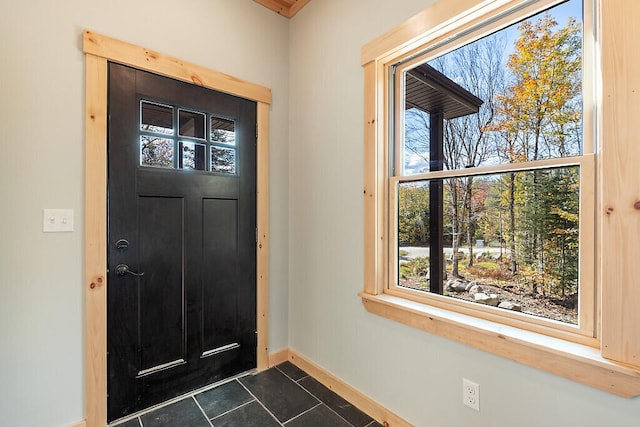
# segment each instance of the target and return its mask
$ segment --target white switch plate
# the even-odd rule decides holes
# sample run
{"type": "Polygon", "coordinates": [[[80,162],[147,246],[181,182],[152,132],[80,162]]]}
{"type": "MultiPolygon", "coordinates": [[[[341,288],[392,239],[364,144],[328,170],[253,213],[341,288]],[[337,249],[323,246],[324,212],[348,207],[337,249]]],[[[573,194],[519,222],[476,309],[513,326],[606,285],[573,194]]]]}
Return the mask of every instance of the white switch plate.
{"type": "Polygon", "coordinates": [[[74,211],[71,209],[44,209],[43,214],[43,232],[72,232],[74,229],[74,211]]]}

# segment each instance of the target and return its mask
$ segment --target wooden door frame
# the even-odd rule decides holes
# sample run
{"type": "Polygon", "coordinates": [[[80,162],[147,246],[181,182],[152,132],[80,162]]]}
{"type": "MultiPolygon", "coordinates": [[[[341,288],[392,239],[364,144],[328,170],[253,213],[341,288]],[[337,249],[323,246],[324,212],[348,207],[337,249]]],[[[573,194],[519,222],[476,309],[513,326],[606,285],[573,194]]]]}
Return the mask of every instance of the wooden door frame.
{"type": "Polygon", "coordinates": [[[86,61],[85,164],[85,249],[86,383],[86,426],[91,427],[104,427],[107,423],[107,338],[107,300],[106,295],[107,279],[107,140],[108,62],[115,62],[237,96],[257,102],[257,144],[256,199],[258,237],[256,245],[257,337],[257,370],[268,369],[268,241],[269,205],[268,201],[269,163],[268,153],[269,137],[269,108],[271,101],[270,89],[143,48],[85,30],[83,37],[83,49],[86,61]]]}

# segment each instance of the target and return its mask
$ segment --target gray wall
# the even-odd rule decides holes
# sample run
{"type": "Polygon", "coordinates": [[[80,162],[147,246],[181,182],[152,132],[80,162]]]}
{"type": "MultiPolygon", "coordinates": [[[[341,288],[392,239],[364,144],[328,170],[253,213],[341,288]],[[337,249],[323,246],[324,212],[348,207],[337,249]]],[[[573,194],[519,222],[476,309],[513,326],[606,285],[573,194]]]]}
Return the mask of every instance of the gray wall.
{"type": "Polygon", "coordinates": [[[366,313],[356,293],[363,288],[363,196],[363,72],[359,62],[362,45],[381,35],[432,3],[428,0],[312,0],[291,22],[290,79],[291,103],[290,147],[289,346],[418,426],[636,426],[640,424],[640,399],[623,399],[366,313]],[[480,384],[480,413],[474,411],[461,404],[461,385],[463,376],[480,384]]]}
{"type": "Polygon", "coordinates": [[[356,294],[362,287],[362,92],[361,46],[428,6],[431,0],[313,0],[290,22],[250,0],[109,0],[36,0],[28,2],[4,2],[0,10],[0,95],[0,134],[3,138],[0,171],[0,426],[65,426],[84,418],[84,295],[83,291],[84,69],[80,32],[87,29],[153,49],[272,88],[271,127],[271,178],[270,345],[272,352],[290,346],[418,426],[635,426],[640,418],[640,399],[622,399],[365,313],[356,294]],[[43,234],[42,208],[74,208],[77,228],[70,234],[43,234]],[[481,413],[473,412],[460,404],[462,376],[481,383],[481,413]]]}
{"type": "Polygon", "coordinates": [[[86,29],[155,50],[272,88],[274,101],[271,110],[271,238],[270,290],[271,294],[270,345],[274,351],[287,347],[288,167],[288,21],[251,0],[108,0],[36,0],[21,2],[2,2],[0,9],[0,134],[2,139],[0,163],[0,426],[66,426],[84,418],[84,178],[84,58],[81,45],[82,30],[86,29]],[[42,232],[42,208],[71,208],[75,210],[75,229],[74,233],[52,234],[42,232]]]}

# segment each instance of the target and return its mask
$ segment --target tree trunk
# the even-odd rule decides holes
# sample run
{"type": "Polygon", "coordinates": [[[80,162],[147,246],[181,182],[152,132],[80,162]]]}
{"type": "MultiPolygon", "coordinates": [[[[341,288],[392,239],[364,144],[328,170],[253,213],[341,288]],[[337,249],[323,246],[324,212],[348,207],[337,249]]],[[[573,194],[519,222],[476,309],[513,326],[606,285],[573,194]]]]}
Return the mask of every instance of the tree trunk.
{"type": "Polygon", "coordinates": [[[459,246],[460,223],[458,203],[459,196],[458,191],[458,185],[457,179],[452,179],[453,184],[451,194],[452,192],[452,213],[453,211],[452,220],[452,267],[452,273],[451,273],[453,277],[459,277],[459,268],[458,259],[457,255],[459,246]]]}
{"type": "MultiPolygon", "coordinates": [[[[542,244],[543,246],[542,237],[540,231],[540,224],[536,222],[535,207],[539,200],[538,196],[539,190],[538,186],[539,176],[539,171],[533,171],[533,194],[532,203],[534,204],[533,225],[533,238],[532,253],[533,257],[532,260],[537,260],[536,267],[538,273],[542,273],[543,269],[542,260],[542,244]],[[538,245],[540,245],[540,252],[538,249],[538,245]]],[[[538,160],[539,154],[539,143],[541,132],[542,119],[540,117],[536,123],[535,134],[534,156],[533,159],[534,161],[538,160]]],[[[535,277],[532,283],[532,294],[535,295],[538,293],[538,284],[535,277]]]]}
{"type": "Polygon", "coordinates": [[[468,256],[467,267],[473,266],[474,262],[473,246],[474,228],[472,206],[472,197],[473,177],[468,177],[466,184],[466,194],[465,198],[466,206],[467,220],[466,218],[467,226],[467,234],[468,252],[468,256]]]}
{"type": "Polygon", "coordinates": [[[510,249],[511,271],[512,274],[515,274],[517,270],[515,244],[515,180],[515,174],[511,172],[510,177],[509,200],[510,229],[510,249]]]}

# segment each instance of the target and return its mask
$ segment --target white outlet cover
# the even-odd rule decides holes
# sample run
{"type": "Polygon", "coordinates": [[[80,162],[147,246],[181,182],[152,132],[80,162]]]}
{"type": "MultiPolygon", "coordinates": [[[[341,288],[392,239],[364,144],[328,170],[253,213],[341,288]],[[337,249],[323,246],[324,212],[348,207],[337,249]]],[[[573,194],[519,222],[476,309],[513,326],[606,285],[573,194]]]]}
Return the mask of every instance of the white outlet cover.
{"type": "Polygon", "coordinates": [[[471,381],[463,377],[463,404],[479,412],[479,384],[471,381]]]}
{"type": "Polygon", "coordinates": [[[43,209],[43,232],[70,232],[74,231],[74,209],[43,209]]]}

